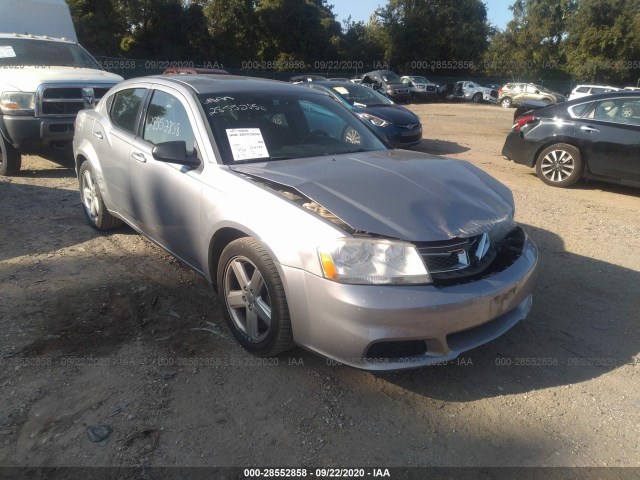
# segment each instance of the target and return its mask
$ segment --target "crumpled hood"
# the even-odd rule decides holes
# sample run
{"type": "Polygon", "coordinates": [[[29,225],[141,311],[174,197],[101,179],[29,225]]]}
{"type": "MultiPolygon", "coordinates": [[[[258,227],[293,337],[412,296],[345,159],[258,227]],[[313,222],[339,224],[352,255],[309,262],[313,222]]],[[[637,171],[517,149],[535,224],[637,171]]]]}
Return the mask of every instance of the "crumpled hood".
{"type": "Polygon", "coordinates": [[[7,68],[2,70],[2,77],[0,80],[1,84],[11,85],[16,89],[23,92],[35,92],[40,85],[44,83],[53,83],[78,82],[90,84],[110,84],[114,85],[123,80],[121,76],[106,71],[87,68],[63,67],[59,66],[43,67],[36,67],[26,66],[19,68],[7,68]]]}
{"type": "Polygon", "coordinates": [[[382,236],[410,241],[437,241],[476,235],[489,231],[494,225],[514,215],[513,196],[508,188],[478,168],[464,161],[443,158],[402,150],[396,150],[256,163],[230,166],[231,170],[292,187],[327,209],[354,229],[382,236]]]}

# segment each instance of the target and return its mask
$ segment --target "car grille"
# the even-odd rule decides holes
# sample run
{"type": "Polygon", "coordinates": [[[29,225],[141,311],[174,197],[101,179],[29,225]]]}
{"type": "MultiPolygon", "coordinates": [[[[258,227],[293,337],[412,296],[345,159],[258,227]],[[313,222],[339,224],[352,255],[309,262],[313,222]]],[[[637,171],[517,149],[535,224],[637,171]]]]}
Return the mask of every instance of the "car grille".
{"type": "Polygon", "coordinates": [[[490,97],[495,98],[499,97],[498,96],[498,92],[496,90],[492,90],[490,93],[490,97]]]}
{"type": "Polygon", "coordinates": [[[520,227],[516,227],[502,239],[491,239],[489,235],[485,234],[464,239],[455,239],[448,241],[440,242],[418,243],[416,246],[426,265],[435,285],[451,285],[464,283],[489,277],[506,269],[516,261],[522,253],[526,236],[524,232],[520,227]]]}
{"type": "Polygon", "coordinates": [[[110,87],[108,86],[60,86],[44,85],[38,90],[36,109],[36,116],[41,117],[75,117],[79,111],[88,108],[92,108],[106,93],[110,87]]]}

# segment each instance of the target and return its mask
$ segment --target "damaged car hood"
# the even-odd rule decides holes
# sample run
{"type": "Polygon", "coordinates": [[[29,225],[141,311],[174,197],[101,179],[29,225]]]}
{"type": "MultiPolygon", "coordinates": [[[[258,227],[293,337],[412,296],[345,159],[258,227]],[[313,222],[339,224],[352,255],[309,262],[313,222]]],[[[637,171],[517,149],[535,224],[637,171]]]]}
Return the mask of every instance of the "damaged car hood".
{"type": "Polygon", "coordinates": [[[467,162],[401,150],[393,150],[235,165],[230,166],[233,171],[290,187],[324,207],[355,230],[410,241],[435,241],[474,236],[488,231],[495,225],[511,218],[514,212],[513,198],[510,190],[485,172],[467,162]]]}

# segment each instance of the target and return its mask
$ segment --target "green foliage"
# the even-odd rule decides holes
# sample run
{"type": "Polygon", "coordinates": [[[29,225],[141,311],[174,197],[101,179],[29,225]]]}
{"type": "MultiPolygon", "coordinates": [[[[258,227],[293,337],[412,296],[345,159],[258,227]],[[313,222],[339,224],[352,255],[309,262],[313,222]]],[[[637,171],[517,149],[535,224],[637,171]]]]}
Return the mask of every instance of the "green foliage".
{"type": "Polygon", "coordinates": [[[523,77],[530,79],[562,77],[565,61],[562,46],[567,34],[567,22],[576,9],[576,0],[516,0],[510,8],[513,13],[513,18],[508,24],[505,30],[496,32],[484,57],[483,68],[489,74],[506,76],[516,79],[523,77]]]}
{"type": "Polygon", "coordinates": [[[568,22],[568,34],[564,49],[567,59],[567,71],[579,81],[598,81],[617,84],[627,81],[636,83],[640,75],[640,0],[583,0],[576,12],[568,22]]]}
{"type": "Polygon", "coordinates": [[[77,35],[81,44],[95,55],[112,55],[118,51],[119,45],[126,28],[126,19],[115,10],[113,3],[109,1],[81,0],[66,0],[73,19],[77,35]]]}
{"type": "Polygon", "coordinates": [[[447,0],[390,0],[386,6],[377,10],[376,14],[385,33],[384,50],[385,60],[400,68],[409,68],[417,61],[439,61],[450,62],[463,62],[478,61],[487,47],[490,28],[484,3],[480,0],[458,0],[454,2],[447,0]]]}
{"type": "Polygon", "coordinates": [[[446,76],[469,73],[467,67],[459,67],[473,61],[475,73],[524,80],[557,79],[571,76],[580,81],[635,84],[640,76],[640,0],[515,0],[510,8],[514,16],[503,31],[489,24],[483,0],[390,0],[376,10],[368,22],[354,22],[349,18],[341,26],[326,0],[67,0],[80,41],[92,54],[180,62],[190,61],[206,66],[213,64],[239,68],[246,61],[274,70],[300,70],[304,63],[310,71],[319,63],[337,64],[342,60],[371,69],[389,66],[400,71],[446,76]]]}

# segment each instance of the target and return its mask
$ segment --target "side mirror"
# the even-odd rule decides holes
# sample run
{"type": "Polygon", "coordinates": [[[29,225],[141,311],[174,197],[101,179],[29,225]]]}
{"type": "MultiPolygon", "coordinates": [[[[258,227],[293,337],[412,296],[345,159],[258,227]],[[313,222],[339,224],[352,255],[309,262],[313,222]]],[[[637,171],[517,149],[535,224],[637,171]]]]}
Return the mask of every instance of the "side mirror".
{"type": "Polygon", "coordinates": [[[189,156],[187,154],[186,145],[186,141],[171,141],[169,142],[164,142],[156,145],[152,150],[152,155],[155,160],[163,162],[172,163],[194,167],[194,168],[200,165],[200,160],[195,157],[189,156]]]}
{"type": "Polygon", "coordinates": [[[535,94],[540,94],[540,91],[539,90],[535,90],[535,94]]]}

